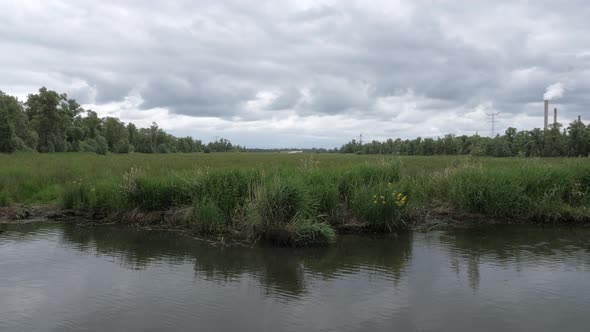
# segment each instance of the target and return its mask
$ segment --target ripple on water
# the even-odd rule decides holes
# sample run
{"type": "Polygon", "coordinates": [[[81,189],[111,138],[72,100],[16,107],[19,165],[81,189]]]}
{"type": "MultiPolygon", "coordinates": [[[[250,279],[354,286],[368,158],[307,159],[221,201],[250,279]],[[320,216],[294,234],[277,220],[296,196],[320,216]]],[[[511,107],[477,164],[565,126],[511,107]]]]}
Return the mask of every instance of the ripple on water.
{"type": "Polygon", "coordinates": [[[589,303],[590,254],[587,231],[574,232],[558,229],[492,227],[485,230],[455,230],[382,237],[343,237],[332,247],[307,249],[218,247],[166,232],[150,232],[113,228],[83,228],[57,224],[35,225],[1,225],[5,231],[0,237],[0,330],[120,330],[135,331],[172,329],[298,331],[321,330],[343,331],[364,330],[435,330],[470,331],[476,326],[478,330],[550,330],[558,325],[569,331],[590,324],[586,309],[589,303]]]}

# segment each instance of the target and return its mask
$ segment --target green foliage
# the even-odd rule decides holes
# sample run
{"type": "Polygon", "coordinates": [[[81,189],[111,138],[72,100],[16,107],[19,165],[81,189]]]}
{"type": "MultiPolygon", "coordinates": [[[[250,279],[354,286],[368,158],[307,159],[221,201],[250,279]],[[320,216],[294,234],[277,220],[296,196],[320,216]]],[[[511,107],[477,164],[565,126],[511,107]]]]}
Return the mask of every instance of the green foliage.
{"type": "Polygon", "coordinates": [[[212,199],[217,205],[227,220],[231,220],[232,215],[239,209],[243,207],[249,198],[249,195],[252,190],[254,184],[258,181],[259,177],[256,172],[247,172],[236,170],[231,170],[227,171],[217,171],[209,173],[202,179],[203,191],[203,195],[212,199]]]}
{"type": "Polygon", "coordinates": [[[7,206],[9,204],[8,195],[4,190],[0,189],[0,206],[7,206]]]}
{"type": "Polygon", "coordinates": [[[525,220],[560,220],[564,218],[587,221],[590,204],[590,165],[585,158],[550,158],[546,159],[451,157],[392,157],[334,154],[314,155],[312,163],[298,155],[258,153],[170,154],[165,156],[144,154],[98,156],[94,153],[68,153],[54,154],[17,153],[0,155],[0,204],[55,204],[74,209],[104,209],[108,211],[176,212],[194,207],[194,215],[186,225],[198,232],[234,234],[239,231],[254,238],[265,238],[284,245],[304,245],[330,242],[333,227],[359,220],[375,231],[387,232],[403,228],[406,219],[425,209],[430,212],[442,207],[446,213],[476,213],[499,218],[517,218],[525,220]]]}
{"type": "Polygon", "coordinates": [[[194,201],[195,193],[192,186],[182,179],[175,176],[155,177],[144,177],[146,176],[128,180],[129,184],[124,185],[123,190],[129,206],[136,207],[150,211],[161,211],[180,206],[189,205],[194,201]]]}
{"type": "Polygon", "coordinates": [[[363,186],[384,183],[395,182],[399,181],[401,165],[399,159],[383,159],[380,163],[372,164],[367,163],[352,167],[341,176],[338,184],[340,193],[343,199],[347,202],[353,195],[354,197],[356,191],[363,186]]]}
{"type": "Polygon", "coordinates": [[[37,134],[32,130],[28,119],[24,111],[22,103],[19,102],[17,98],[7,95],[0,90],[0,152],[28,151],[35,148],[37,144],[37,134]]]}
{"type": "Polygon", "coordinates": [[[386,183],[381,183],[369,184],[358,187],[351,201],[351,208],[354,215],[359,221],[366,222],[370,228],[377,230],[390,232],[403,227],[402,213],[407,203],[407,195],[397,189],[395,183],[390,182],[386,183]]]}
{"type": "Polygon", "coordinates": [[[292,224],[288,229],[291,234],[288,239],[287,243],[293,246],[306,246],[327,245],[335,241],[336,237],[336,233],[332,227],[326,223],[318,222],[312,219],[303,219],[292,224]]]}
{"type": "Polygon", "coordinates": [[[590,155],[590,127],[579,121],[573,121],[566,130],[561,130],[562,124],[558,124],[546,130],[537,129],[518,131],[514,128],[507,128],[503,136],[498,134],[494,137],[483,137],[478,135],[468,136],[464,135],[458,136],[448,134],[435,140],[431,138],[423,139],[419,137],[415,139],[389,139],[383,142],[375,141],[363,144],[353,140],[341,147],[339,152],[346,153],[370,154],[419,155],[463,155],[505,157],[522,156],[529,157],[586,156],[590,155]]]}
{"type": "Polygon", "coordinates": [[[189,226],[198,233],[203,234],[220,234],[226,231],[225,217],[223,212],[211,198],[205,198],[194,205],[194,213],[189,226]]]}
{"type": "Polygon", "coordinates": [[[107,142],[105,138],[101,136],[98,136],[96,139],[96,145],[95,152],[100,155],[106,155],[108,151],[108,146],[107,142]]]}
{"type": "Polygon", "coordinates": [[[82,179],[77,179],[67,184],[64,188],[62,195],[62,204],[65,208],[76,209],[108,209],[113,210],[125,208],[125,205],[120,188],[116,182],[105,180],[94,182],[82,179]]]}
{"type": "Polygon", "coordinates": [[[340,199],[340,193],[338,189],[337,175],[327,170],[316,171],[317,170],[305,175],[305,185],[312,202],[312,208],[318,217],[326,220],[331,223],[338,223],[340,199]]]}

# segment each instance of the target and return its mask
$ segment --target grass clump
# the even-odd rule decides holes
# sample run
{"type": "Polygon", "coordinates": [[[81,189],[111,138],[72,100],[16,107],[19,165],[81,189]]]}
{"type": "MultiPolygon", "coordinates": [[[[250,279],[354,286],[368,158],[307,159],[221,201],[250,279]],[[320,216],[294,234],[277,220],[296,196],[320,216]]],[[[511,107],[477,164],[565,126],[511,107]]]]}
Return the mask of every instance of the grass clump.
{"type": "Polygon", "coordinates": [[[192,217],[190,220],[190,228],[200,234],[213,235],[223,233],[227,231],[226,224],[226,219],[223,212],[212,199],[204,199],[194,205],[194,212],[192,217]]]}
{"type": "Polygon", "coordinates": [[[318,221],[315,215],[310,196],[305,190],[301,183],[279,178],[274,178],[264,184],[259,186],[252,202],[250,217],[253,235],[259,236],[277,245],[288,245],[292,246],[309,245],[320,245],[332,242],[335,238],[335,232],[328,224],[318,221]]]}
{"type": "Polygon", "coordinates": [[[403,214],[407,204],[407,195],[396,188],[392,182],[384,183],[371,184],[358,188],[356,193],[351,202],[352,211],[355,217],[360,221],[367,223],[372,230],[391,232],[404,227],[403,214]]]}
{"type": "Polygon", "coordinates": [[[216,171],[208,174],[204,177],[202,182],[203,188],[203,195],[214,201],[223,214],[226,220],[231,220],[235,213],[243,208],[248,200],[252,188],[259,178],[259,174],[255,172],[248,172],[236,170],[231,170],[227,171],[216,171]]]}
{"type": "Polygon", "coordinates": [[[7,206],[9,203],[8,196],[6,192],[2,189],[0,189],[0,206],[7,206]]]}

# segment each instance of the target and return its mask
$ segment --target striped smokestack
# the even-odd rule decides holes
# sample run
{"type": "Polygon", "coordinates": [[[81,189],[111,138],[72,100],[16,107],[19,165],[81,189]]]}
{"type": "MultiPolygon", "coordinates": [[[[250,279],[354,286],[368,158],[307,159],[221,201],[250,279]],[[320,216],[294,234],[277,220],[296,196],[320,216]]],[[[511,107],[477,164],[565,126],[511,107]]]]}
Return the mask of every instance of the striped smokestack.
{"type": "Polygon", "coordinates": [[[556,127],[557,125],[557,108],[554,108],[554,119],[553,126],[556,127]]]}
{"type": "Polygon", "coordinates": [[[547,130],[548,128],[548,114],[549,100],[545,99],[547,100],[544,100],[544,129],[547,130]]]}

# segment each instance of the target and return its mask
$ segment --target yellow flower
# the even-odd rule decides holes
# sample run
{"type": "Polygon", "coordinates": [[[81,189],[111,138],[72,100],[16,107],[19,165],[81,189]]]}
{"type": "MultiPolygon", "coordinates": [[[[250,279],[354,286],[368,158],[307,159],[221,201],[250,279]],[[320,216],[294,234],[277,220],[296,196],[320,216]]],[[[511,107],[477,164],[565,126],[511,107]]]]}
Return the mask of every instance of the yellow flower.
{"type": "Polygon", "coordinates": [[[402,194],[403,193],[398,193],[397,197],[400,198],[401,198],[402,194]]]}
{"type": "Polygon", "coordinates": [[[382,199],[386,198],[382,195],[379,197],[382,199]]]}
{"type": "Polygon", "coordinates": [[[377,201],[375,200],[372,202],[375,204],[377,204],[377,201]]]}
{"type": "Polygon", "coordinates": [[[387,203],[384,201],[381,203],[384,205],[387,203]]]}
{"type": "Polygon", "coordinates": [[[377,198],[377,195],[375,194],[374,193],[373,198],[377,198]]]}

